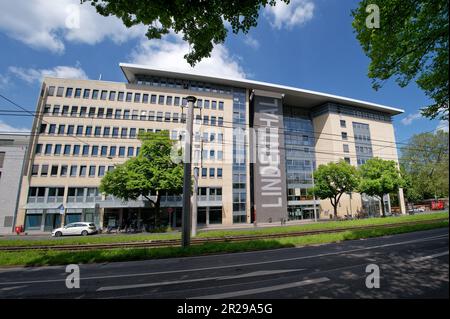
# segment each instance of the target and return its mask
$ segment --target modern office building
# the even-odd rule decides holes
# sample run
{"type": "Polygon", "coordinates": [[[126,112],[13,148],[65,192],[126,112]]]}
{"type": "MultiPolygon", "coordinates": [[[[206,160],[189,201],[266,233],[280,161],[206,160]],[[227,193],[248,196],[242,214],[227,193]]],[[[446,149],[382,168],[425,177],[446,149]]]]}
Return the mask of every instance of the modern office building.
{"type": "MultiPolygon", "coordinates": [[[[353,165],[359,165],[374,156],[397,161],[397,156],[392,118],[403,110],[348,98],[256,81],[215,77],[159,70],[137,65],[119,64],[127,81],[123,83],[102,81],[44,78],[36,109],[39,115],[35,120],[23,179],[17,224],[24,224],[27,231],[48,231],[61,224],[80,220],[91,221],[102,227],[118,226],[131,219],[141,224],[152,224],[149,204],[143,200],[125,202],[98,192],[101,178],[117,164],[137,155],[140,150],[139,132],[146,131],[168,130],[172,139],[182,142],[185,136],[187,96],[191,95],[197,97],[194,120],[193,166],[199,168],[198,225],[277,222],[283,219],[306,219],[315,217],[326,218],[332,213],[331,205],[326,200],[315,200],[306,192],[313,184],[313,169],[320,164],[344,159],[353,165]]],[[[338,214],[355,214],[361,211],[379,211],[379,203],[355,193],[342,198],[338,214]]],[[[161,205],[167,212],[167,222],[176,227],[180,226],[182,202],[180,194],[164,194],[161,205]]],[[[399,200],[401,208],[404,212],[403,200],[399,200]]],[[[397,198],[403,199],[401,190],[397,198]]]]}
{"type": "Polygon", "coordinates": [[[17,213],[19,197],[19,193],[21,186],[22,177],[24,160],[27,153],[27,149],[29,144],[29,136],[3,133],[0,136],[0,234],[7,234],[12,232],[14,227],[15,222],[14,219],[17,213]]]}

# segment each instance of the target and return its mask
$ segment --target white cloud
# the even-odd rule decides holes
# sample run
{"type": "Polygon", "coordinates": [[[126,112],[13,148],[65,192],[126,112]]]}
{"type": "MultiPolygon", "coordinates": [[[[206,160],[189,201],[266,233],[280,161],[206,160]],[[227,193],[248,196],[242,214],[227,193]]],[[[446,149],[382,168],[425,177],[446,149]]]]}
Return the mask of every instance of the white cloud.
{"type": "Polygon", "coordinates": [[[30,129],[28,128],[22,128],[24,127],[17,128],[5,123],[1,120],[0,121],[0,132],[3,133],[8,133],[21,134],[30,133],[30,129]]]}
{"type": "Polygon", "coordinates": [[[6,75],[4,75],[0,74],[0,88],[5,88],[9,83],[9,77],[6,75]]]}
{"type": "Polygon", "coordinates": [[[78,65],[74,67],[68,66],[57,66],[52,69],[32,69],[34,68],[27,69],[13,66],[9,67],[8,71],[22,80],[31,84],[35,82],[41,82],[44,77],[52,77],[68,79],[88,79],[88,77],[84,70],[78,65]]]}
{"type": "Polygon", "coordinates": [[[414,121],[421,118],[422,116],[419,111],[418,113],[410,114],[401,120],[401,123],[404,125],[409,125],[414,121]]]}
{"type": "Polygon", "coordinates": [[[291,29],[296,26],[299,26],[307,22],[313,18],[314,14],[315,4],[310,0],[291,0],[289,4],[287,4],[281,1],[277,1],[276,5],[274,6],[267,5],[265,9],[265,16],[269,21],[273,28],[280,30],[284,28],[287,29],[291,29]]]}
{"type": "Polygon", "coordinates": [[[449,132],[449,122],[445,120],[440,120],[439,124],[437,125],[436,130],[437,131],[441,130],[445,132],[449,132]]]}
{"type": "Polygon", "coordinates": [[[124,26],[120,19],[113,17],[104,17],[98,14],[95,9],[88,3],[81,5],[79,0],[60,0],[56,1],[44,0],[16,0],[12,1],[0,1],[0,30],[11,37],[37,49],[45,49],[57,53],[62,53],[65,49],[65,42],[68,41],[93,45],[109,38],[116,43],[122,43],[132,38],[136,38],[145,34],[146,28],[142,25],[133,27],[129,29],[124,26]]]}
{"type": "Polygon", "coordinates": [[[189,52],[189,44],[182,40],[182,36],[175,34],[171,34],[160,39],[150,40],[143,40],[139,46],[132,51],[130,58],[131,63],[141,64],[158,69],[164,69],[173,71],[193,73],[213,76],[217,76],[239,78],[247,77],[245,73],[238,61],[238,58],[231,55],[226,47],[220,44],[215,46],[209,58],[205,58],[198,62],[193,69],[184,59],[184,55],[189,52]]]}
{"type": "Polygon", "coordinates": [[[260,44],[258,40],[254,38],[250,35],[246,35],[244,39],[244,43],[250,47],[254,49],[258,49],[260,46],[260,44]]]}

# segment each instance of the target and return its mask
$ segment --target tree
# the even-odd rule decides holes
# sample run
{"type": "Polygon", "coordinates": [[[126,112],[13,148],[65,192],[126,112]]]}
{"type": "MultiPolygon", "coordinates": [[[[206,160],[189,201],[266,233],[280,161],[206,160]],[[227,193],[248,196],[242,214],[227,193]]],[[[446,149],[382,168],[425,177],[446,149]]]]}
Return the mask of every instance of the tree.
{"type": "Polygon", "coordinates": [[[344,193],[353,192],[358,185],[359,180],[356,168],[352,166],[345,161],[342,160],[337,163],[331,163],[319,165],[318,169],[314,173],[314,187],[309,191],[322,199],[329,199],[334,210],[334,218],[337,218],[337,208],[341,197],[344,193]]]}
{"type": "Polygon", "coordinates": [[[410,182],[406,190],[408,200],[412,201],[437,197],[447,197],[449,193],[449,149],[448,142],[450,133],[440,130],[435,133],[423,133],[414,135],[408,144],[401,149],[401,161],[404,172],[410,182]],[[409,198],[410,194],[415,196],[409,198]]]}
{"type": "Polygon", "coordinates": [[[448,119],[449,103],[448,91],[449,81],[448,69],[449,65],[449,43],[448,4],[447,0],[362,0],[357,8],[351,12],[354,18],[353,27],[359,41],[365,53],[371,60],[369,67],[368,75],[372,80],[374,89],[378,90],[386,80],[394,76],[398,84],[403,87],[409,84],[411,80],[415,79],[417,84],[435,103],[422,108],[422,114],[431,119],[435,118],[448,119]],[[369,4],[375,4],[379,6],[380,20],[380,28],[370,28],[365,24],[369,14],[366,9],[369,4]]]}
{"type": "Polygon", "coordinates": [[[102,178],[100,186],[100,191],[126,201],[133,200],[143,197],[150,202],[155,211],[155,216],[159,217],[160,209],[161,195],[166,192],[179,194],[182,190],[183,184],[183,165],[172,162],[171,153],[173,142],[169,137],[168,130],[154,133],[151,132],[139,134],[139,138],[142,142],[140,154],[137,157],[129,159],[125,163],[117,165],[114,170],[110,171],[102,178]],[[153,199],[150,194],[156,195],[156,199],[153,199]]]}
{"type": "Polygon", "coordinates": [[[367,162],[359,167],[359,173],[361,178],[360,183],[358,188],[361,193],[364,193],[370,196],[375,196],[379,198],[381,202],[382,212],[383,217],[385,217],[385,209],[383,200],[383,196],[396,191],[405,184],[395,161],[389,160],[384,160],[380,158],[373,158],[366,161],[367,162]]]}
{"type": "MultiPolygon", "coordinates": [[[[104,16],[114,15],[121,19],[126,27],[143,24],[148,28],[146,35],[148,39],[159,39],[172,30],[177,33],[181,32],[184,40],[192,46],[192,51],[184,56],[188,63],[193,66],[203,58],[209,57],[214,45],[224,42],[228,32],[224,24],[226,20],[231,24],[232,30],[236,35],[240,31],[247,33],[251,27],[256,27],[259,14],[260,7],[272,6],[276,5],[276,0],[248,0],[244,1],[234,0],[225,1],[219,0],[197,1],[167,0],[81,0],[82,3],[88,2],[95,7],[98,13],[104,16]]],[[[280,0],[288,4],[290,0],[280,0]]]]}

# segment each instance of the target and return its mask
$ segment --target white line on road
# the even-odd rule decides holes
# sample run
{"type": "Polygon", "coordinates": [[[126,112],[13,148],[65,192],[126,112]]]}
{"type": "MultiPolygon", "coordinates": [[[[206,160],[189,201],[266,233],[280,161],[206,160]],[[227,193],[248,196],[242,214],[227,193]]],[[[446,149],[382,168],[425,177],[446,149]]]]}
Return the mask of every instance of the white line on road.
{"type": "MultiPolygon", "coordinates": [[[[276,263],[299,260],[316,258],[335,255],[339,255],[361,251],[369,250],[393,246],[415,243],[430,241],[446,238],[449,235],[445,234],[446,235],[441,235],[412,240],[380,245],[346,250],[335,252],[313,255],[273,260],[239,264],[226,265],[191,269],[184,269],[168,271],[155,272],[114,275],[99,276],[85,277],[81,277],[80,280],[93,280],[117,278],[145,276],[166,274],[181,273],[194,272],[207,270],[222,269],[229,268],[276,263]]],[[[0,282],[0,285],[23,284],[48,283],[53,282],[64,282],[66,279],[54,279],[50,280],[21,281],[15,282],[0,282]]]]}
{"type": "Polygon", "coordinates": [[[16,286],[10,287],[0,288],[0,291],[9,291],[21,288],[29,287],[27,285],[23,285],[21,286],[16,286]]]}
{"type": "Polygon", "coordinates": [[[236,297],[257,294],[281,290],[298,287],[325,282],[331,280],[326,277],[320,277],[322,278],[312,279],[290,283],[278,285],[259,288],[230,292],[211,295],[201,296],[190,298],[191,299],[215,299],[232,298],[236,297]]]}
{"type": "Polygon", "coordinates": [[[417,262],[422,261],[439,257],[444,256],[449,254],[449,251],[445,251],[445,252],[438,253],[426,256],[418,257],[411,260],[409,261],[412,262],[417,262]]]}
{"type": "Polygon", "coordinates": [[[295,272],[305,270],[303,269],[290,269],[286,270],[276,270],[258,271],[245,274],[238,275],[232,276],[228,276],[210,277],[193,279],[170,281],[158,282],[141,284],[127,285],[107,286],[98,288],[97,291],[106,291],[119,290],[141,288],[159,286],[167,285],[188,283],[205,281],[214,280],[224,280],[244,278],[262,276],[279,274],[291,272],[295,272]]]}

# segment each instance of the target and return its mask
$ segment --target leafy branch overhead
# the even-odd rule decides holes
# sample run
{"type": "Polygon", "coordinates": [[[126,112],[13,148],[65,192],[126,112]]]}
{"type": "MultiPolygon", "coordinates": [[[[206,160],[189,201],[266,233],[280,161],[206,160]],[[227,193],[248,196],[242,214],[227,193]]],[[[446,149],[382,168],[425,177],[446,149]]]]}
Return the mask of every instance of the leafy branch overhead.
{"type": "Polygon", "coordinates": [[[369,67],[368,76],[372,79],[373,87],[378,90],[389,78],[395,78],[397,83],[402,87],[407,86],[414,79],[417,84],[434,103],[426,106],[422,110],[423,115],[432,119],[435,118],[448,119],[449,103],[448,91],[449,83],[449,33],[448,0],[363,0],[352,13],[354,18],[353,25],[357,37],[364,51],[371,61],[369,67]],[[379,6],[380,20],[380,28],[369,28],[366,24],[366,19],[369,14],[365,8],[370,4],[375,4],[379,6]]]}
{"type": "MultiPolygon", "coordinates": [[[[276,5],[277,0],[218,0],[198,1],[164,0],[81,0],[82,3],[89,2],[95,7],[98,13],[104,16],[116,16],[121,19],[126,27],[142,24],[148,27],[146,35],[148,39],[159,39],[172,30],[177,33],[183,33],[183,39],[191,45],[191,51],[184,56],[188,63],[193,66],[202,59],[210,56],[215,44],[224,43],[228,32],[225,26],[225,21],[230,23],[233,33],[237,34],[240,31],[247,33],[251,27],[256,27],[260,8],[268,5],[272,6],[276,5]]],[[[288,4],[290,0],[280,0],[288,4]]]]}

